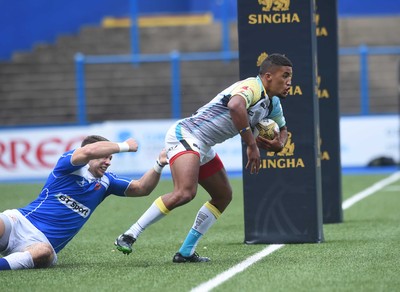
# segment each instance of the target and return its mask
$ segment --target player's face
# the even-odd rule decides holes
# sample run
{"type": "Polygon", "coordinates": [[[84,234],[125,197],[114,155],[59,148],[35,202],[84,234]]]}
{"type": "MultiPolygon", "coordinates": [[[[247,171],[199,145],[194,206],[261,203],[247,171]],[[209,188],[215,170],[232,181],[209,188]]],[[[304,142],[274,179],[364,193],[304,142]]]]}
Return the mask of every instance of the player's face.
{"type": "Polygon", "coordinates": [[[110,165],[111,165],[112,155],[110,155],[110,156],[102,158],[94,159],[90,161],[89,162],[89,170],[92,174],[93,176],[98,178],[102,177],[110,165]]]}
{"type": "Polygon", "coordinates": [[[277,96],[280,98],[285,99],[288,94],[291,86],[292,74],[292,67],[288,66],[279,66],[281,67],[277,67],[271,72],[266,73],[266,77],[268,81],[268,89],[267,91],[269,96],[277,96]]]}

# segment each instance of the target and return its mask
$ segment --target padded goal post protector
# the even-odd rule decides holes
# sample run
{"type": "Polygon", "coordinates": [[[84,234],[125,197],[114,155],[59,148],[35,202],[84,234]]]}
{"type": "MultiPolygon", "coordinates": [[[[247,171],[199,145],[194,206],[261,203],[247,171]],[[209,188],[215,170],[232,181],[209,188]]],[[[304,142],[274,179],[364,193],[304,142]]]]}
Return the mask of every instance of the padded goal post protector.
{"type": "MultiPolygon", "coordinates": [[[[314,243],[323,241],[323,229],[321,179],[321,166],[319,148],[319,119],[317,89],[317,75],[316,34],[314,1],[310,0],[294,1],[238,0],[239,67],[241,79],[257,75],[259,65],[266,56],[273,53],[285,54],[293,63],[292,91],[282,104],[288,127],[289,138],[282,152],[276,154],[261,150],[262,167],[258,175],[251,175],[249,170],[243,169],[245,235],[245,242],[250,244],[263,243],[314,243]]],[[[243,167],[247,164],[246,145],[242,146],[243,167]]]]}
{"type": "Polygon", "coordinates": [[[343,222],[341,178],[340,141],[340,124],[339,107],[338,84],[338,43],[337,20],[337,0],[316,0],[316,27],[317,41],[318,63],[318,74],[317,78],[320,119],[320,131],[321,139],[320,143],[321,151],[322,199],[323,197],[323,223],[338,223],[343,222]]]}

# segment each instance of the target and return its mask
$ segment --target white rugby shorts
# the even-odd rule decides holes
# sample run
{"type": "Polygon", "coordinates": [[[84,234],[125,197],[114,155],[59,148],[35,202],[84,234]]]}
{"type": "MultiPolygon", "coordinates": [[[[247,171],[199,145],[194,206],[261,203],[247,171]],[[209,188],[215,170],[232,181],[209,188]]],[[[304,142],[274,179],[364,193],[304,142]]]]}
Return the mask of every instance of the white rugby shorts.
{"type": "MultiPolygon", "coordinates": [[[[38,243],[48,243],[51,247],[51,245],[46,236],[39,230],[16,209],[7,210],[2,213],[8,218],[11,225],[11,231],[7,248],[2,252],[2,256],[6,256],[12,253],[25,251],[27,247],[33,244],[38,243]]],[[[54,265],[57,261],[57,257],[56,253],[53,248],[54,258],[52,265],[54,265]]]]}
{"type": "Polygon", "coordinates": [[[200,160],[200,165],[204,165],[213,159],[217,155],[213,148],[207,145],[200,141],[185,129],[181,127],[179,123],[175,123],[168,131],[165,138],[165,146],[166,152],[168,159],[173,161],[173,157],[181,153],[189,151],[195,152],[199,154],[200,160]]]}

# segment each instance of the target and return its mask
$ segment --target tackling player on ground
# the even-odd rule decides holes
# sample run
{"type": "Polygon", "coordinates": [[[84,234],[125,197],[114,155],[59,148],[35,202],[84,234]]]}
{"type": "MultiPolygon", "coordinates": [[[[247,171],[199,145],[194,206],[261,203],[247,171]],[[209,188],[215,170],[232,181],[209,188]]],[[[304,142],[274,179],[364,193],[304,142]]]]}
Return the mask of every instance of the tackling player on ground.
{"type": "Polygon", "coordinates": [[[173,262],[177,263],[188,262],[205,262],[210,260],[206,257],[200,257],[195,251],[198,241],[216,221],[229,204],[232,198],[232,190],[224,167],[220,159],[212,147],[213,146],[239,134],[247,146],[247,160],[246,169],[250,169],[251,174],[258,174],[260,166],[260,154],[259,147],[271,151],[278,152],[282,150],[287,140],[287,133],[286,124],[279,99],[287,96],[291,86],[292,72],[292,62],[282,54],[272,54],[263,61],[259,70],[259,75],[236,83],[228,87],[190,117],[177,121],[167,132],[165,140],[165,146],[169,160],[174,186],[173,191],[158,198],[140,218],[123,234],[118,237],[115,242],[117,249],[127,254],[131,253],[133,244],[141,233],[149,226],[164,217],[172,210],[191,201],[196,196],[198,183],[209,193],[211,199],[201,207],[187,236],[180,249],[173,257],[173,262]],[[267,140],[260,137],[254,138],[252,130],[259,121],[267,116],[277,122],[280,128],[280,133],[272,140],[267,140]]]}
{"type": "Polygon", "coordinates": [[[23,208],[7,210],[0,214],[0,252],[4,257],[0,259],[0,270],[12,270],[28,268],[45,268],[54,265],[57,260],[57,254],[79,231],[89,218],[97,206],[107,197],[112,194],[125,197],[148,196],[158,183],[163,166],[167,164],[166,153],[162,151],[153,168],[148,171],[138,180],[117,177],[114,173],[107,172],[107,168],[111,165],[112,154],[120,152],[136,152],[138,148],[137,142],[131,138],[121,143],[114,143],[101,136],[94,135],[84,138],[80,148],[66,152],[62,155],[48,178],[39,196],[32,202],[23,208]]]}

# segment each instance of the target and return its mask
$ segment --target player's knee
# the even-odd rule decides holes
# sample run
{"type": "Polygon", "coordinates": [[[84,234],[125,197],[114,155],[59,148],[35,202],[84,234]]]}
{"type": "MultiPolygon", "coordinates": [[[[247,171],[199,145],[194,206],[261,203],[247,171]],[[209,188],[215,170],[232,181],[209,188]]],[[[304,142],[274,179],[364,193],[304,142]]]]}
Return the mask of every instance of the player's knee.
{"type": "Polygon", "coordinates": [[[10,223],[6,217],[6,216],[0,213],[0,252],[4,251],[7,247],[9,242],[9,237],[11,232],[11,228],[12,228],[10,223]]]}
{"type": "Polygon", "coordinates": [[[4,238],[3,238],[5,231],[5,225],[1,218],[0,219],[0,252],[4,251],[6,248],[8,244],[8,239],[4,238]]]}
{"type": "Polygon", "coordinates": [[[182,198],[184,202],[189,202],[195,198],[196,194],[196,192],[194,192],[186,191],[188,192],[184,192],[182,198]]]}
{"type": "Polygon", "coordinates": [[[227,189],[223,192],[223,197],[224,201],[228,204],[227,205],[232,201],[232,196],[233,194],[232,189],[229,185],[225,188],[227,189]]]}
{"type": "Polygon", "coordinates": [[[31,252],[34,265],[35,268],[47,268],[51,266],[54,260],[54,252],[52,248],[49,244],[45,243],[40,243],[35,246],[33,250],[29,251],[31,252]]]}
{"type": "Polygon", "coordinates": [[[230,203],[231,203],[232,199],[232,195],[228,196],[223,197],[223,202],[221,202],[222,208],[222,210],[225,210],[226,206],[227,208],[230,203]]]}
{"type": "Polygon", "coordinates": [[[176,192],[176,196],[179,198],[179,202],[180,204],[184,204],[189,202],[194,199],[196,195],[196,191],[194,190],[180,190],[176,192]]]}
{"type": "Polygon", "coordinates": [[[226,204],[229,205],[232,200],[232,192],[228,194],[227,195],[225,198],[226,204]]]}
{"type": "Polygon", "coordinates": [[[232,189],[229,187],[228,187],[223,191],[219,192],[218,196],[211,197],[213,198],[213,202],[215,202],[215,204],[220,211],[223,212],[228,205],[229,205],[232,200],[232,189]]]}
{"type": "Polygon", "coordinates": [[[45,253],[35,259],[34,262],[34,267],[37,268],[46,268],[51,267],[54,259],[54,257],[53,253],[45,253]]]}
{"type": "Polygon", "coordinates": [[[0,217],[0,238],[4,235],[5,229],[5,225],[2,219],[0,217]]]}

